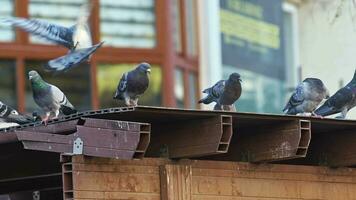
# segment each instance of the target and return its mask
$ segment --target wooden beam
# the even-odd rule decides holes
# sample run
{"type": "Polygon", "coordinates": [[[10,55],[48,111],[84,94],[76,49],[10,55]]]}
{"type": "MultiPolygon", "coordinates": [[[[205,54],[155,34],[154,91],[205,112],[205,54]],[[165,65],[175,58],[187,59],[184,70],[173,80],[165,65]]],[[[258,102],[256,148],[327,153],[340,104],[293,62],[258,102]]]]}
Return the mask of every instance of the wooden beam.
{"type": "Polygon", "coordinates": [[[192,198],[192,167],[188,165],[162,165],[159,169],[160,174],[161,194],[161,200],[191,200],[192,198]]]}

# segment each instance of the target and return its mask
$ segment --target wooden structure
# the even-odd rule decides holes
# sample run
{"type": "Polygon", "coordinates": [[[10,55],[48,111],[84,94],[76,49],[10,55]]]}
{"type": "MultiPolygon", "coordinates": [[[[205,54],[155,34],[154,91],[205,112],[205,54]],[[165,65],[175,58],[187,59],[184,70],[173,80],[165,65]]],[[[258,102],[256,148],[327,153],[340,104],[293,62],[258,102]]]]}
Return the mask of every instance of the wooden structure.
{"type": "Polygon", "coordinates": [[[150,107],[123,107],[83,112],[52,121],[45,127],[37,123],[1,130],[0,135],[0,161],[7,164],[0,165],[0,194],[11,194],[11,199],[28,199],[37,190],[43,199],[81,199],[148,199],[178,200],[205,199],[245,199],[356,199],[355,176],[356,152],[354,152],[356,121],[247,113],[190,110],[150,107]]]}

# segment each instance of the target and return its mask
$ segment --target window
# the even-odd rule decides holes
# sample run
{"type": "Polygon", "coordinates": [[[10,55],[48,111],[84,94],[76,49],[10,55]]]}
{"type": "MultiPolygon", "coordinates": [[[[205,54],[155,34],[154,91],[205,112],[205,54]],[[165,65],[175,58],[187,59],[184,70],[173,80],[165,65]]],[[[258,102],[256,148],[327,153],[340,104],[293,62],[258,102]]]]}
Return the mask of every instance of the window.
{"type": "Polygon", "coordinates": [[[0,94],[1,98],[0,101],[15,108],[17,107],[16,94],[16,81],[17,83],[16,74],[15,61],[4,60],[0,60],[0,86],[1,84],[0,90],[0,94]]]}
{"type": "MultiPolygon", "coordinates": [[[[0,23],[0,41],[11,41],[15,40],[15,34],[14,30],[11,26],[7,25],[5,25],[2,23],[0,23]]],[[[0,12],[0,16],[3,17],[8,17],[13,16],[14,12],[14,4],[13,6],[14,1],[10,0],[3,0],[1,1],[0,12]]]]}
{"type": "MultiPolygon", "coordinates": [[[[34,19],[44,20],[53,23],[67,27],[73,26],[76,22],[81,5],[87,1],[83,0],[76,0],[78,1],[66,0],[61,1],[53,0],[29,0],[29,14],[30,18],[36,18],[34,19]]],[[[30,35],[30,41],[34,43],[49,44],[53,44],[37,36],[30,35]]]]}
{"type": "Polygon", "coordinates": [[[175,79],[174,92],[176,100],[177,107],[182,108],[184,108],[184,75],[182,70],[178,68],[176,68],[175,71],[175,79]]]}
{"type": "Polygon", "coordinates": [[[197,47],[197,28],[196,9],[197,11],[196,5],[196,1],[194,0],[185,0],[186,23],[187,37],[187,51],[188,55],[192,56],[196,56],[198,52],[197,47]]]}
{"type": "Polygon", "coordinates": [[[176,52],[181,53],[182,51],[181,31],[181,24],[180,17],[181,19],[180,10],[180,0],[173,0],[171,1],[172,5],[172,14],[171,12],[172,20],[170,20],[174,23],[172,25],[173,39],[174,45],[176,52]]]}
{"type": "Polygon", "coordinates": [[[123,1],[101,0],[100,3],[100,21],[101,41],[105,41],[104,45],[107,45],[117,47],[154,48],[156,44],[155,19],[154,0],[137,0],[123,1]]]}
{"type": "Polygon", "coordinates": [[[198,88],[196,75],[192,73],[189,73],[189,89],[188,87],[189,92],[189,96],[190,108],[194,109],[198,108],[197,101],[197,94],[198,88]]]}
{"type": "Polygon", "coordinates": [[[90,80],[89,75],[90,69],[88,65],[84,65],[76,67],[67,72],[63,73],[54,74],[45,72],[43,66],[46,62],[34,61],[27,61],[26,64],[26,72],[25,76],[26,82],[26,109],[28,112],[32,112],[35,110],[40,110],[33,100],[32,89],[28,80],[28,72],[32,70],[36,70],[42,77],[46,82],[52,84],[56,86],[65,94],[68,99],[78,111],[87,110],[91,108],[91,93],[90,80]]]}
{"type": "MultiPolygon", "coordinates": [[[[97,78],[99,98],[101,106],[101,108],[124,106],[124,103],[114,99],[113,98],[119,82],[123,74],[124,73],[133,69],[134,69],[135,65],[133,64],[100,64],[97,69],[97,78]]],[[[162,75],[161,68],[155,65],[151,65],[150,83],[148,88],[144,94],[139,98],[138,105],[162,106],[162,75]]]]}

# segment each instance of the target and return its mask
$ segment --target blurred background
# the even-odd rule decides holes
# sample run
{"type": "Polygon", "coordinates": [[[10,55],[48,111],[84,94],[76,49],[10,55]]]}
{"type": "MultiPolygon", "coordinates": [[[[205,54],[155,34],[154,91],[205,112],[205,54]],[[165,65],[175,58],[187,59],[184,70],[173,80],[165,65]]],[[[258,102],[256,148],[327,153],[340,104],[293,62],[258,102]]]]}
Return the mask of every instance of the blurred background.
{"type": "MultiPolygon", "coordinates": [[[[64,91],[72,103],[80,110],[113,107],[119,105],[112,98],[114,91],[123,72],[133,68],[135,64],[145,61],[151,63],[153,67],[149,89],[138,103],[144,105],[208,109],[213,107],[202,107],[195,102],[202,97],[201,90],[228,76],[232,72],[241,73],[243,92],[241,98],[236,104],[238,111],[269,113],[281,113],[285,104],[298,83],[306,77],[317,77],[323,80],[331,94],[351,80],[356,66],[356,58],[354,54],[356,47],[356,5],[354,0],[193,0],[91,0],[94,6],[90,21],[94,44],[105,40],[104,46],[98,50],[89,63],[62,74],[51,74],[43,71],[42,65],[49,60],[65,54],[66,49],[49,43],[8,26],[0,25],[0,95],[2,101],[24,111],[30,112],[37,108],[32,99],[32,95],[27,78],[27,72],[32,69],[38,70],[45,80],[56,85],[64,91]]],[[[67,26],[75,24],[80,5],[86,0],[0,0],[0,17],[16,16],[41,19],[67,26]]],[[[356,111],[349,113],[349,118],[356,117],[356,111]]]]}

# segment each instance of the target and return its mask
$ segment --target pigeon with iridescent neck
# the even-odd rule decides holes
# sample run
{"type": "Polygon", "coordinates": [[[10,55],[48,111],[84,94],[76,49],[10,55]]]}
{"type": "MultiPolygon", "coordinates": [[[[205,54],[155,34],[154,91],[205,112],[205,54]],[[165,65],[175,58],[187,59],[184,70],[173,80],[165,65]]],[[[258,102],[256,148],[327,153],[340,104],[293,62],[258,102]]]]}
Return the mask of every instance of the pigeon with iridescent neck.
{"type": "Polygon", "coordinates": [[[44,81],[40,75],[35,71],[30,71],[28,75],[29,75],[29,79],[31,83],[33,93],[33,97],[36,104],[45,112],[45,116],[42,120],[46,125],[48,120],[54,118],[58,118],[61,111],[64,115],[68,115],[73,114],[77,112],[74,107],[69,101],[62,91],[59,88],[44,81]]]}

